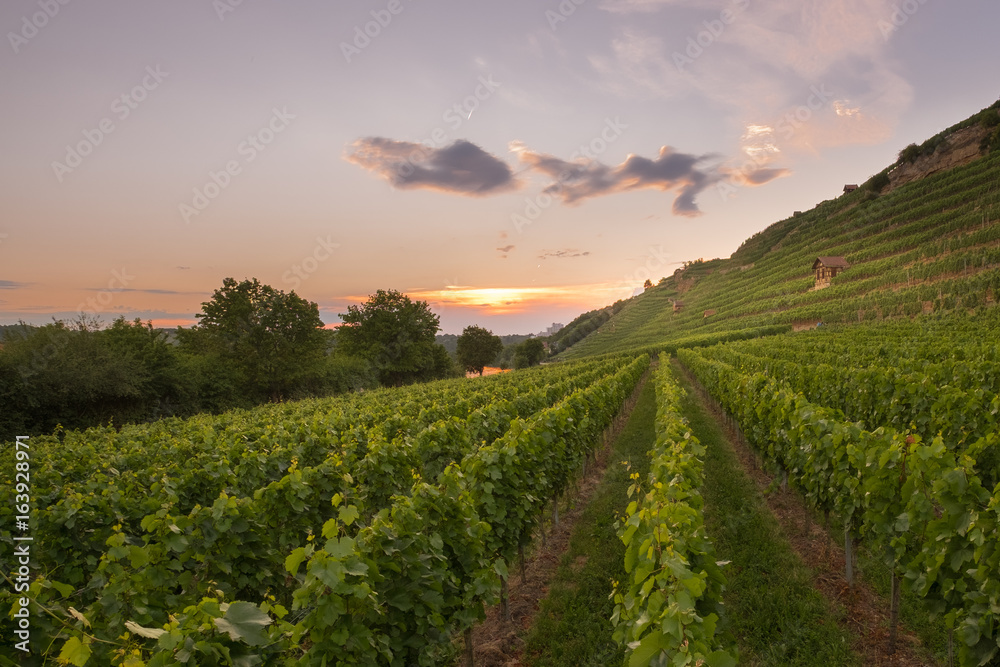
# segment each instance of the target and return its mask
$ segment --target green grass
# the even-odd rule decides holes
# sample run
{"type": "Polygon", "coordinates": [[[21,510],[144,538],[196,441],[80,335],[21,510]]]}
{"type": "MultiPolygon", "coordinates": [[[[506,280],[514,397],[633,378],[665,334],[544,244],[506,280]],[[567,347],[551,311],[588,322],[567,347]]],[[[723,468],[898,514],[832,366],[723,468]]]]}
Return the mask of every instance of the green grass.
{"type": "Polygon", "coordinates": [[[647,382],[624,430],[613,446],[613,453],[603,480],[578,523],[569,546],[526,641],[524,664],[540,667],[603,667],[623,664],[624,652],[612,638],[611,617],[614,605],[609,599],[612,580],[624,581],[624,546],[618,538],[614,524],[617,512],[627,506],[628,473],[620,461],[630,461],[633,471],[645,476],[649,468],[648,452],[654,441],[655,393],[652,382],[647,382]],[[573,564],[581,557],[587,557],[583,567],[574,569],[573,564]]]}
{"type": "Polygon", "coordinates": [[[706,528],[715,545],[717,558],[731,562],[724,568],[728,581],[724,601],[729,629],[737,637],[741,665],[775,666],[818,665],[825,667],[860,664],[860,660],[850,649],[850,636],[837,624],[842,610],[836,609],[811,585],[811,571],[795,554],[754,483],[745,473],[716,420],[709,415],[694,393],[687,379],[676,373],[688,394],[682,404],[694,434],[706,447],[704,499],[706,528]]]}

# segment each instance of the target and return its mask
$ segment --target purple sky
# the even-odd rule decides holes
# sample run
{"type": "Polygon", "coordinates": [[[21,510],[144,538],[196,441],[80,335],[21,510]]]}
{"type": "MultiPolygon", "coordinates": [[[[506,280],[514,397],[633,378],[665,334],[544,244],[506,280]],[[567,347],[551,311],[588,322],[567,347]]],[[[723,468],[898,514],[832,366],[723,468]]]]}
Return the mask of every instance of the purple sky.
{"type": "Polygon", "coordinates": [[[318,303],[327,323],[377,289],[397,289],[431,302],[447,333],[478,323],[499,333],[532,332],[632,294],[645,278],[669,275],[683,260],[727,256],[746,238],[774,221],[838,195],[845,183],[860,183],[893,161],[897,152],[976,112],[1000,97],[1000,6],[993,0],[721,0],[586,0],[278,2],[259,0],[84,2],[80,0],[9,0],[0,6],[3,170],[0,227],[0,324],[97,314],[107,321],[121,314],[167,324],[188,323],[226,276],[255,278],[318,303]]]}

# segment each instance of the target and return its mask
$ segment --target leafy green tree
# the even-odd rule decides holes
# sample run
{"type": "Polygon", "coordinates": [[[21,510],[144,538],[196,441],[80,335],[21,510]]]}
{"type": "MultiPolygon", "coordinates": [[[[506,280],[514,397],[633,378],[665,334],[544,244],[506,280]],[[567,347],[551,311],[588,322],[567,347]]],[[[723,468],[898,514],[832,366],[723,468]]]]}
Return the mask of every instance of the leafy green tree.
{"type": "Polygon", "coordinates": [[[161,330],[154,329],[151,322],[143,323],[138,317],[130,322],[120,316],[106,329],[99,334],[111,351],[116,354],[131,357],[140,367],[139,387],[142,415],[136,415],[134,419],[146,419],[190,412],[195,388],[190,375],[185,372],[175,347],[168,342],[166,333],[161,330]]]}
{"type": "Polygon", "coordinates": [[[531,338],[519,344],[515,352],[514,363],[516,369],[525,368],[539,364],[545,356],[546,352],[544,342],[538,338],[531,338]]]}
{"type": "Polygon", "coordinates": [[[419,378],[421,380],[433,380],[460,377],[464,377],[464,372],[458,366],[444,345],[436,343],[433,347],[431,353],[431,365],[425,369],[419,378]]]}
{"type": "Polygon", "coordinates": [[[343,321],[336,334],[337,353],[356,356],[372,363],[382,384],[396,385],[436,376],[445,371],[441,352],[447,357],[447,351],[434,340],[439,327],[439,317],[432,312],[427,302],[415,301],[395,290],[379,290],[362,305],[350,305],[347,313],[340,314],[343,321]]]}
{"type": "Polygon", "coordinates": [[[51,432],[58,423],[67,428],[80,428],[112,421],[117,424],[145,417],[143,387],[149,375],[132,350],[112,349],[98,322],[82,318],[70,324],[60,321],[37,328],[24,327],[20,334],[7,336],[2,353],[3,361],[0,365],[0,396],[5,396],[4,409],[9,413],[4,422],[15,424],[13,413],[19,413],[19,421],[30,427],[31,432],[51,432]]]}
{"type": "Polygon", "coordinates": [[[473,325],[465,328],[457,340],[457,347],[456,354],[460,365],[470,372],[475,372],[482,375],[484,367],[494,362],[502,351],[504,347],[501,338],[485,328],[473,325]]]}
{"type": "Polygon", "coordinates": [[[237,282],[232,278],[225,278],[222,287],[214,292],[212,299],[202,304],[203,313],[196,315],[200,323],[190,330],[177,332],[182,344],[188,351],[215,356],[228,366],[233,378],[243,382],[246,390],[255,396],[275,400],[296,393],[299,387],[314,377],[324,360],[329,342],[329,336],[320,317],[317,304],[301,298],[293,291],[287,294],[255,279],[237,282]]]}

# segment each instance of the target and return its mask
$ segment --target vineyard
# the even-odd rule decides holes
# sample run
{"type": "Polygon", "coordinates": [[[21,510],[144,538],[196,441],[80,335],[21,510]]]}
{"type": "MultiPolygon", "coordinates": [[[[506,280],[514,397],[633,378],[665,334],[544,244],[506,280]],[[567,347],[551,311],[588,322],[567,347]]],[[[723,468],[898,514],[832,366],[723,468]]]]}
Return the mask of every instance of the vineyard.
{"type": "MultiPolygon", "coordinates": [[[[131,667],[185,665],[472,665],[472,630],[495,604],[507,618],[511,573],[522,573],[550,515],[557,524],[560,498],[573,497],[589,466],[601,478],[613,442],[647,377],[656,393],[645,395],[645,435],[630,443],[627,480],[620,464],[616,506],[602,516],[621,576],[603,576],[607,644],[632,667],[667,664],[730,667],[753,653],[728,612],[734,587],[727,568],[739,531],[714,544],[712,531],[751,520],[738,513],[748,497],[734,498],[726,517],[712,517],[711,494],[739,487],[708,483],[737,473],[706,473],[725,436],[702,430],[687,400],[706,400],[783,489],[796,493],[844,545],[846,582],[854,586],[860,550],[876,555],[890,574],[888,652],[892,655],[907,620],[900,620],[900,595],[911,596],[948,639],[939,664],[1000,665],[1000,307],[1000,150],[883,193],[874,182],[775,224],[750,238],[728,259],[692,262],[635,298],[585,315],[558,339],[556,363],[483,378],[448,380],[129,426],[63,430],[0,447],[0,465],[11,474],[0,503],[4,588],[0,596],[0,665],[26,664],[13,644],[30,599],[30,664],[131,667]],[[844,256],[851,266],[817,290],[810,267],[817,256],[844,256]]],[[[782,638],[773,655],[819,660],[813,647],[835,634],[782,638]]],[[[788,564],[796,555],[780,544],[767,557],[788,564]]],[[[829,665],[854,650],[843,639],[828,659],[829,665]]],[[[841,620],[817,615],[825,629],[841,620]]]]}
{"type": "Polygon", "coordinates": [[[685,347],[693,337],[719,338],[781,327],[814,326],[817,322],[834,323],[876,322],[885,318],[966,311],[996,303],[1000,287],[1000,151],[995,150],[968,164],[940,172],[881,194],[874,182],[773,224],[745,241],[730,258],[693,262],[626,303],[594,331],[559,355],[564,359],[635,350],[685,347]],[[815,290],[811,267],[817,256],[843,256],[851,265],[825,289],[815,290]]]}
{"type": "MultiPolygon", "coordinates": [[[[998,655],[997,623],[1000,612],[1000,558],[995,537],[1000,517],[1000,463],[997,419],[1000,412],[1000,368],[997,364],[999,315],[990,310],[980,316],[896,321],[861,327],[823,327],[814,331],[678,352],[678,357],[738,425],[753,448],[790,485],[798,489],[813,508],[843,521],[848,560],[859,539],[884,557],[896,585],[910,589],[950,631],[959,665],[986,665],[998,655]]],[[[898,591],[894,597],[893,615],[898,612],[898,591]]]]}
{"type": "MultiPolygon", "coordinates": [[[[28,595],[45,613],[36,617],[31,640],[34,652],[74,664],[170,665],[202,660],[239,664],[441,664],[488,604],[503,598],[508,568],[518,561],[547,505],[566,491],[650,363],[644,356],[577,363],[475,380],[451,381],[327,400],[311,400],[182,421],[64,433],[32,439],[27,457],[4,448],[4,464],[31,458],[30,488],[35,495],[31,532],[39,536],[33,554],[39,570],[28,595]]],[[[2,600],[5,636],[12,636],[13,585],[2,600]]],[[[13,498],[0,509],[4,525],[15,525],[13,498]]],[[[4,532],[5,549],[14,549],[13,535],[4,532]]],[[[4,664],[17,656],[5,645],[4,664]]]]}

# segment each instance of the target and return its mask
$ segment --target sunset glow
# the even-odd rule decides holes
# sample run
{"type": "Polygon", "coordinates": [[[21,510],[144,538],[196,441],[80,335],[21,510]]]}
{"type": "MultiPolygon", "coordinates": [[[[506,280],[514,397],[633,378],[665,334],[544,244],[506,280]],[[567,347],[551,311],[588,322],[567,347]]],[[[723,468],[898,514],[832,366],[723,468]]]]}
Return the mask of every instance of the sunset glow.
{"type": "Polygon", "coordinates": [[[997,3],[918,3],[900,19],[895,0],[771,0],[767,3],[604,0],[597,2],[415,3],[405,0],[384,20],[385,2],[58,4],[57,16],[39,18],[38,0],[11,0],[0,7],[7,45],[0,67],[3,83],[3,214],[0,218],[0,324],[84,317],[141,319],[157,326],[188,325],[226,277],[256,279],[317,303],[324,322],[334,326],[345,309],[381,289],[394,289],[431,303],[448,333],[479,323],[501,333],[529,333],[629,296],[647,277],[656,282],[685,260],[726,256],[763,227],[840,194],[845,183],[861,183],[892,162],[906,144],[925,139],[997,99],[1000,70],[968,66],[998,61],[997,3]]]}

